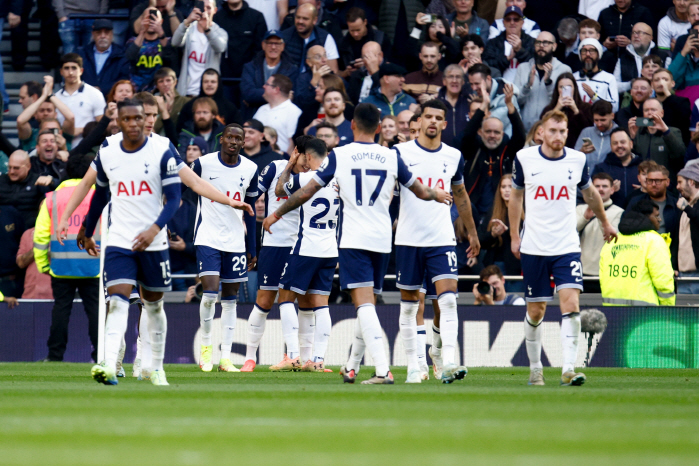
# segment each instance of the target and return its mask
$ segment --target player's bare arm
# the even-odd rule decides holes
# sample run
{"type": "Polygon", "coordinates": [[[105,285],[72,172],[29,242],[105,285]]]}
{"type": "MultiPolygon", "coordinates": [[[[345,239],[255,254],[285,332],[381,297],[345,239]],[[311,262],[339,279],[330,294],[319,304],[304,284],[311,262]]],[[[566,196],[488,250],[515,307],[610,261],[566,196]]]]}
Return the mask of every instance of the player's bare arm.
{"type": "Polygon", "coordinates": [[[312,179],[302,188],[297,191],[281,206],[271,215],[266,218],[263,222],[263,228],[271,235],[271,226],[279,220],[280,220],[283,215],[299,207],[309,200],[314,194],[322,188],[322,187],[316,180],[312,179]]]}
{"type": "Polygon", "coordinates": [[[608,220],[601,197],[595,187],[592,185],[582,191],[584,200],[599,220],[602,227],[604,238],[606,242],[616,242],[617,238],[617,231],[608,220]]]}
{"type": "Polygon", "coordinates": [[[418,181],[415,181],[409,188],[417,197],[423,200],[429,201],[433,200],[445,204],[450,205],[453,200],[452,196],[445,191],[439,188],[431,188],[422,184],[418,181]]]}
{"type": "Polygon", "coordinates": [[[452,185],[452,190],[455,204],[457,208],[459,215],[463,222],[468,232],[469,247],[467,251],[468,257],[477,257],[480,251],[480,245],[476,228],[472,213],[470,198],[463,184],[456,185],[452,185]]]}
{"type": "Polygon", "coordinates": [[[508,204],[508,213],[510,226],[511,244],[511,250],[514,256],[518,259],[520,259],[520,221],[522,214],[523,206],[524,190],[517,189],[513,189],[510,196],[510,200],[508,204]]]}
{"type": "Polygon", "coordinates": [[[294,167],[299,157],[298,149],[295,147],[286,166],[282,172],[275,187],[275,195],[278,197],[286,197],[287,195],[284,189],[284,185],[288,182],[291,176],[294,167]]]}

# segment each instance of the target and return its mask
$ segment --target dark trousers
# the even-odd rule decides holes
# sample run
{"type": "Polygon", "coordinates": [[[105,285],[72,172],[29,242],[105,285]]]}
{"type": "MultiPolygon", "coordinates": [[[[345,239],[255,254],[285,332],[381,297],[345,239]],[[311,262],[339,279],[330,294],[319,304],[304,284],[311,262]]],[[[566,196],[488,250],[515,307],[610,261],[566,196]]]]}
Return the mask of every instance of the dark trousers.
{"type": "Polygon", "coordinates": [[[95,278],[61,278],[51,277],[54,300],[54,306],[52,310],[52,319],[50,333],[47,344],[49,350],[48,359],[62,362],[68,341],[68,326],[76,289],[83,301],[83,306],[88,318],[89,336],[93,349],[91,356],[94,362],[97,357],[98,333],[99,279],[95,278]]]}

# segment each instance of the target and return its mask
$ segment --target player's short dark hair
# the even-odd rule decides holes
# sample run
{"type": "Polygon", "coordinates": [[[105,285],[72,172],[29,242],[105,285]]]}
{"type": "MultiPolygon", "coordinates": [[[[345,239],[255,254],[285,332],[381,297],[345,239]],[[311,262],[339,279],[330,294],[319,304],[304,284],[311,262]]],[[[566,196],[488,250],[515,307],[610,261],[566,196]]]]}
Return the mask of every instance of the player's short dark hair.
{"type": "Polygon", "coordinates": [[[213,115],[216,116],[218,115],[218,106],[213,99],[209,97],[203,96],[204,97],[199,97],[195,99],[193,103],[192,108],[193,113],[196,112],[196,108],[205,105],[209,107],[213,115]]]}
{"type": "Polygon", "coordinates": [[[230,128],[240,129],[241,133],[245,134],[243,126],[237,123],[228,123],[224,128],[221,134],[225,134],[225,132],[230,128]]]}
{"type": "Polygon", "coordinates": [[[646,56],[642,58],[642,66],[650,62],[656,64],[662,68],[663,66],[663,61],[658,55],[652,54],[646,56]]]}
{"type": "Polygon", "coordinates": [[[279,73],[272,75],[273,81],[273,85],[279,88],[282,95],[287,96],[289,95],[293,88],[293,84],[290,78],[282,74],[279,73]]]}
{"type": "Polygon", "coordinates": [[[428,101],[421,105],[422,110],[423,114],[426,108],[431,108],[444,111],[445,119],[446,117],[447,112],[447,108],[446,106],[441,100],[437,99],[432,99],[428,101]]]}
{"type": "Polygon", "coordinates": [[[610,139],[611,141],[611,137],[616,133],[622,132],[627,135],[628,138],[631,139],[630,135],[626,129],[621,127],[617,127],[613,129],[610,134],[610,139]]]}
{"type": "Polygon", "coordinates": [[[41,96],[43,88],[42,85],[35,81],[29,81],[22,84],[22,85],[27,87],[27,92],[28,96],[32,96],[34,95],[41,96]]]}
{"type": "Polygon", "coordinates": [[[62,68],[65,64],[70,63],[75,63],[81,68],[83,68],[83,62],[82,58],[79,54],[75,53],[69,53],[63,55],[60,60],[60,67],[62,68]]]}
{"type": "Polygon", "coordinates": [[[66,172],[68,179],[82,179],[87,172],[93,159],[93,157],[82,154],[76,154],[69,157],[66,167],[66,172]]]}
{"type": "Polygon", "coordinates": [[[305,146],[305,153],[311,152],[314,156],[322,158],[326,156],[328,151],[326,143],[322,140],[314,137],[306,141],[305,146]]]}
{"type": "Polygon", "coordinates": [[[354,22],[359,19],[366,20],[366,15],[365,11],[361,8],[356,7],[352,7],[347,11],[346,16],[346,22],[349,23],[354,22]]]}
{"type": "Polygon", "coordinates": [[[358,130],[367,134],[374,134],[379,125],[381,120],[381,115],[379,109],[374,105],[370,103],[360,103],[355,108],[353,119],[358,130]]]}
{"type": "Polygon", "coordinates": [[[594,184],[594,181],[600,179],[609,181],[611,187],[613,184],[614,180],[610,174],[604,172],[600,172],[592,176],[592,180],[594,184]]]}
{"type": "Polygon", "coordinates": [[[324,128],[332,130],[335,135],[338,136],[339,134],[336,126],[333,124],[327,121],[321,121],[316,127],[316,135],[319,130],[324,128]]]}
{"type": "Polygon", "coordinates": [[[491,70],[489,66],[482,63],[478,63],[471,66],[468,70],[468,75],[471,76],[477,74],[481,74],[484,78],[492,75],[491,70]]]}
{"type": "Polygon", "coordinates": [[[480,48],[484,48],[485,46],[483,39],[477,34],[468,34],[462,38],[460,42],[460,47],[462,51],[468,42],[473,42],[476,46],[480,48]]]}
{"type": "Polygon", "coordinates": [[[646,216],[652,215],[652,214],[655,209],[659,210],[659,206],[651,200],[646,198],[642,198],[627,211],[636,212],[646,216]]]}
{"type": "Polygon", "coordinates": [[[306,143],[315,137],[308,135],[300,135],[294,140],[295,146],[298,152],[301,153],[305,153],[306,151],[306,143]]]}
{"type": "Polygon", "coordinates": [[[491,276],[496,275],[501,278],[505,277],[504,276],[500,268],[496,265],[492,264],[484,268],[480,273],[480,280],[485,281],[491,276]]]}
{"type": "Polygon", "coordinates": [[[593,115],[605,116],[613,113],[613,108],[611,103],[603,99],[600,99],[593,103],[592,107],[591,107],[593,115]]]}
{"type": "Polygon", "coordinates": [[[149,92],[142,91],[144,92],[135,93],[132,99],[140,102],[144,105],[154,106],[158,106],[157,99],[156,101],[155,97],[149,92]]]}
{"type": "Polygon", "coordinates": [[[117,110],[119,113],[121,109],[127,107],[139,107],[143,108],[143,102],[139,100],[135,99],[131,98],[133,99],[125,99],[122,101],[117,103],[117,110]]]}
{"type": "Polygon", "coordinates": [[[177,76],[174,70],[168,67],[162,67],[156,71],[153,78],[153,82],[156,83],[161,79],[162,79],[169,76],[176,80],[177,76]]]}

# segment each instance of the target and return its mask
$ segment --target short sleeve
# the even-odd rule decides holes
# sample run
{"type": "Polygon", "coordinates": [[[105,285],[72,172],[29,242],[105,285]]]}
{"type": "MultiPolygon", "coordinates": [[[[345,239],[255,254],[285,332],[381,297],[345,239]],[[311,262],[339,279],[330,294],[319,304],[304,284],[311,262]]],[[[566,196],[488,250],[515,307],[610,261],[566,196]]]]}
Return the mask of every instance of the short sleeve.
{"type": "Polygon", "coordinates": [[[518,156],[515,156],[513,163],[512,176],[513,174],[513,187],[516,189],[521,190],[525,188],[524,172],[520,162],[518,156]]]}
{"type": "Polygon", "coordinates": [[[410,188],[415,181],[417,177],[409,170],[407,166],[403,161],[399,151],[396,149],[397,154],[398,170],[398,177],[397,175],[398,182],[407,188],[410,188]]]}
{"type": "Polygon", "coordinates": [[[328,34],[325,42],[324,47],[326,51],[327,57],[328,60],[339,59],[339,54],[337,46],[332,35],[328,34]]]}
{"type": "Polygon", "coordinates": [[[97,185],[104,187],[108,186],[109,182],[105,172],[104,172],[99,153],[96,158],[92,161],[91,166],[97,173],[96,182],[97,185]]]}
{"type": "Polygon", "coordinates": [[[254,182],[259,179],[257,168],[255,168],[254,172],[251,177],[250,182],[247,188],[245,196],[249,198],[256,198],[259,196],[258,183],[254,182]]]}
{"type": "Polygon", "coordinates": [[[178,170],[184,169],[186,165],[181,158],[179,152],[175,146],[171,143],[170,143],[169,147],[170,151],[174,154],[176,161],[178,170]]]}
{"type": "Polygon", "coordinates": [[[195,174],[201,178],[202,174],[202,168],[201,163],[199,159],[195,159],[191,164],[190,167],[195,174]]]}
{"type": "Polygon", "coordinates": [[[169,148],[163,155],[161,159],[161,164],[160,168],[161,170],[160,177],[161,175],[162,186],[166,186],[172,184],[177,184],[181,182],[179,175],[179,170],[176,157],[171,148],[169,148]]]}
{"type": "Polygon", "coordinates": [[[582,190],[586,189],[591,185],[590,170],[588,165],[586,161],[585,161],[583,165],[583,168],[580,182],[578,183],[578,187],[582,190]]]}
{"type": "Polygon", "coordinates": [[[93,91],[95,101],[93,103],[93,116],[95,119],[103,115],[105,111],[105,107],[107,106],[104,96],[101,92],[93,88],[94,92],[93,91]]]}
{"type": "Polygon", "coordinates": [[[464,183],[463,172],[464,172],[465,162],[463,156],[461,156],[458,163],[456,172],[452,178],[451,180],[451,184],[454,185],[460,185],[464,183]]]}
{"type": "Polygon", "coordinates": [[[264,193],[269,190],[274,179],[276,175],[277,168],[275,163],[272,162],[264,168],[258,177],[258,190],[264,193]]]}
{"type": "Polygon", "coordinates": [[[325,186],[334,178],[335,174],[337,161],[335,152],[331,151],[316,172],[314,178],[321,186],[325,186]]]}
{"type": "Polygon", "coordinates": [[[289,181],[284,185],[284,189],[287,195],[291,195],[297,191],[302,187],[302,181],[300,178],[299,174],[297,174],[292,176],[289,181]]]}

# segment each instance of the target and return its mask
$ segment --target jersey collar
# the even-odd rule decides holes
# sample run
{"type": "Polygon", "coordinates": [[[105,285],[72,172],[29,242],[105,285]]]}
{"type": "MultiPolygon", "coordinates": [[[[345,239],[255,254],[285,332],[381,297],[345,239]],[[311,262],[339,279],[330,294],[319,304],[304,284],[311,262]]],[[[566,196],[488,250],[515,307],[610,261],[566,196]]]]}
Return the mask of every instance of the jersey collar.
{"type": "Polygon", "coordinates": [[[550,161],[557,161],[562,160],[567,156],[567,152],[565,147],[564,146],[563,152],[563,156],[562,156],[558,158],[551,158],[547,156],[542,152],[541,147],[543,146],[539,146],[539,153],[541,156],[543,158],[550,161]]]}
{"type": "Polygon", "coordinates": [[[431,150],[424,147],[420,145],[417,139],[418,138],[414,139],[415,144],[421,149],[427,152],[434,153],[439,152],[442,148],[442,144],[440,141],[440,146],[436,149],[431,150]]]}
{"type": "Polygon", "coordinates": [[[123,139],[120,143],[120,147],[123,152],[128,153],[135,153],[139,151],[144,148],[150,138],[146,137],[142,145],[136,149],[131,151],[124,148],[123,143],[123,139]]]}
{"type": "Polygon", "coordinates": [[[218,159],[223,166],[230,168],[234,168],[240,165],[240,164],[242,160],[242,156],[240,153],[239,156],[238,163],[234,165],[227,164],[227,163],[222,160],[221,152],[220,151],[216,154],[218,154],[218,159]]]}

